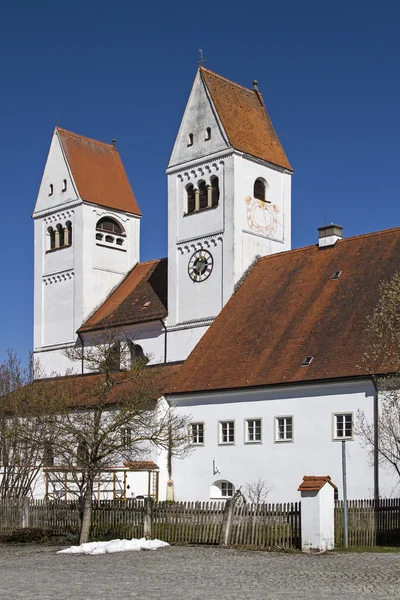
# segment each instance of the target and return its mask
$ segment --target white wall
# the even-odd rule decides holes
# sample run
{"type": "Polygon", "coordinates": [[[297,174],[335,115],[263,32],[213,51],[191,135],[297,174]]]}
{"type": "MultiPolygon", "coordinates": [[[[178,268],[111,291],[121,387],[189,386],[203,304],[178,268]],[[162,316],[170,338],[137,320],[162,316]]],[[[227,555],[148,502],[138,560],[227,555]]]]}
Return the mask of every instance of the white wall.
{"type": "MultiPolygon", "coordinates": [[[[183,398],[176,397],[171,400],[177,404],[179,412],[191,415],[192,421],[205,422],[205,444],[201,447],[195,447],[191,455],[183,461],[174,461],[175,494],[178,500],[210,500],[210,487],[215,480],[229,480],[237,487],[262,478],[272,489],[268,499],[272,502],[299,501],[297,489],[304,475],[330,475],[342,497],[341,442],[333,439],[333,413],[353,412],[355,419],[358,408],[364,410],[367,417],[372,420],[374,389],[370,380],[345,383],[305,385],[296,387],[218,392],[183,398]],[[275,442],[274,421],[276,416],[293,416],[294,435],[293,442],[275,442]],[[247,444],[244,439],[246,418],[262,418],[263,443],[247,444]],[[235,445],[218,445],[218,424],[219,420],[235,420],[235,445]],[[218,472],[213,475],[213,463],[218,472]]],[[[346,442],[347,450],[348,498],[362,498],[373,497],[373,470],[365,450],[356,434],[354,440],[346,442]]],[[[381,471],[381,495],[396,495],[397,477],[381,471]]]]}

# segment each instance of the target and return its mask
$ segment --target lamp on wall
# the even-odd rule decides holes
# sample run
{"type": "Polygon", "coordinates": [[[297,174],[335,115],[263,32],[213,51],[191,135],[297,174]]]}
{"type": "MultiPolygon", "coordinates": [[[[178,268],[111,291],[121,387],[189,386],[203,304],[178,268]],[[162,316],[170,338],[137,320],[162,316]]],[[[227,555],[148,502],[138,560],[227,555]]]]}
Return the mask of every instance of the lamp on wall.
{"type": "Polygon", "coordinates": [[[220,471],[216,465],[216,462],[214,457],[213,462],[213,474],[214,476],[221,473],[220,472],[220,471]]]}

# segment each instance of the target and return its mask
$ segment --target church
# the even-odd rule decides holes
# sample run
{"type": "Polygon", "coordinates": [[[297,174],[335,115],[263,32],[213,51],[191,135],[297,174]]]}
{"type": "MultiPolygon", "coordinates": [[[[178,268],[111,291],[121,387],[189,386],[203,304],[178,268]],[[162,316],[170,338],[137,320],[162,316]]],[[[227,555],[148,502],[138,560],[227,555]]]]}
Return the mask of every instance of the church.
{"type": "MultiPolygon", "coordinates": [[[[385,364],[365,365],[363,358],[368,347],[364,321],[378,300],[379,281],[388,281],[399,270],[400,229],[394,229],[345,239],[340,225],[321,226],[313,246],[291,250],[291,188],[292,168],[272,124],[256,81],[250,90],[200,66],[197,72],[167,168],[168,188],[168,257],[140,263],[140,201],[136,200],[115,145],[95,140],[55,127],[33,216],[35,225],[34,291],[34,353],[48,377],[67,374],[85,377],[88,365],[71,363],[64,352],[69,348],[91,346],[109,329],[126,341],[132,357],[145,356],[165,370],[165,383],[160,393],[181,413],[190,415],[191,452],[184,460],[173,460],[172,477],[175,500],[201,501],[227,499],[240,487],[261,480],[269,491],[268,502],[298,501],[297,486],[304,475],[330,475],[341,495],[342,441],[346,442],[349,498],[362,498],[398,495],[397,478],[364,449],[356,430],[357,413],[362,410],[368,420],[375,423],[380,399],[372,376],[389,372],[385,364]]],[[[164,456],[153,456],[159,467],[159,499],[165,499],[168,478],[164,456]]]]}

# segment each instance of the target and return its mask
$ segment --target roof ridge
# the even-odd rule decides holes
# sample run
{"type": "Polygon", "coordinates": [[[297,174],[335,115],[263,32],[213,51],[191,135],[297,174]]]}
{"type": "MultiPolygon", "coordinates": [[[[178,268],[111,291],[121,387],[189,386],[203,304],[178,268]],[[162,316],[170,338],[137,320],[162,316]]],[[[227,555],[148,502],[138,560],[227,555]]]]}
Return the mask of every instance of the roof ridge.
{"type": "Polygon", "coordinates": [[[104,146],[117,152],[118,152],[116,148],[114,148],[113,144],[109,144],[96,139],[85,136],[57,126],[56,127],[56,131],[66,134],[72,137],[74,137],[93,143],[103,146],[104,146]]]}
{"type": "Polygon", "coordinates": [[[204,67],[199,67],[200,70],[203,71],[210,73],[215,76],[233,85],[242,89],[243,90],[252,94],[256,94],[255,90],[253,90],[235,82],[211,70],[204,67]]]}
{"type": "MultiPolygon", "coordinates": [[[[360,234],[352,236],[338,240],[335,244],[341,244],[361,238],[370,237],[379,235],[388,234],[396,231],[400,231],[400,226],[396,227],[368,233],[360,234]]],[[[260,257],[256,264],[262,261],[275,258],[287,253],[293,253],[308,250],[313,248],[318,247],[318,243],[283,251],[260,257]]]]}

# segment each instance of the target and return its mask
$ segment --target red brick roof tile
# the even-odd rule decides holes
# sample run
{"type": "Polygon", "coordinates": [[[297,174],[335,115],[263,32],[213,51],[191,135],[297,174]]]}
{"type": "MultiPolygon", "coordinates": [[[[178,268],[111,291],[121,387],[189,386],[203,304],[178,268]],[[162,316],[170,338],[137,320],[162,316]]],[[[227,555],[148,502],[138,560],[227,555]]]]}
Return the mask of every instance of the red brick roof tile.
{"type": "Polygon", "coordinates": [[[167,258],[137,264],[121,283],[87,321],[80,327],[79,332],[89,331],[143,322],[158,319],[164,319],[167,315],[167,258]]]}
{"type": "Polygon", "coordinates": [[[112,144],[108,144],[82,136],[61,128],[57,127],[56,131],[70,168],[80,196],[83,200],[109,208],[119,210],[140,216],[141,214],[118,152],[112,144]]]}
{"type": "Polygon", "coordinates": [[[168,390],[170,394],[210,390],[285,384],[337,378],[345,378],[392,372],[392,366],[375,361],[366,362],[366,352],[369,342],[366,326],[367,320],[378,300],[380,281],[389,281],[400,268],[400,228],[340,240],[333,246],[319,249],[317,245],[271,255],[259,260],[245,280],[189,356],[168,390]],[[306,356],[314,357],[309,366],[301,366],[306,356]],[[332,279],[333,272],[341,270],[342,274],[337,280],[332,279]]]}
{"type": "Polygon", "coordinates": [[[303,476],[303,482],[299,485],[298,491],[319,491],[327,482],[337,491],[337,487],[332,483],[330,476],[303,476]]]}
{"type": "Polygon", "coordinates": [[[292,169],[268,115],[260,92],[248,89],[229,80],[201,66],[200,72],[213,102],[231,145],[238,150],[292,171],[292,169]]]}

